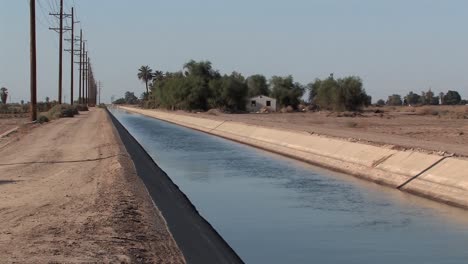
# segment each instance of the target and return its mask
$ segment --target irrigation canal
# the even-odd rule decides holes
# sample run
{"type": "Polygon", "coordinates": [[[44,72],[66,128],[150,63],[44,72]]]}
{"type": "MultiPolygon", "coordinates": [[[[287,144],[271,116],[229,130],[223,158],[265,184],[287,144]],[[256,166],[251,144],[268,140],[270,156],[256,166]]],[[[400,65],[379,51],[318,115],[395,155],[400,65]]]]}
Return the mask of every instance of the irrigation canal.
{"type": "Polygon", "coordinates": [[[140,143],[158,164],[182,190],[197,208],[201,215],[205,217],[246,263],[423,263],[468,263],[468,212],[463,210],[430,201],[351,177],[319,168],[240,144],[144,116],[113,109],[112,113],[140,143]]]}

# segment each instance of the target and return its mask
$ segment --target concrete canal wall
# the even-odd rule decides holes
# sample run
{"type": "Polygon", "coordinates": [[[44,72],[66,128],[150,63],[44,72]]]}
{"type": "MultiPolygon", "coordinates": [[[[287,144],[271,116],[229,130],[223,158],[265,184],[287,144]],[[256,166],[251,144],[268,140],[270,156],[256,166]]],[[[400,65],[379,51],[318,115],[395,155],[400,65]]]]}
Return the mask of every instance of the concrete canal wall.
{"type": "Polygon", "coordinates": [[[121,106],[121,109],[155,118],[229,139],[307,162],[313,164],[349,174],[421,196],[460,207],[468,208],[468,160],[441,156],[411,151],[402,151],[316,135],[309,134],[305,132],[289,131],[250,125],[236,122],[213,120],[204,118],[194,117],[167,112],[126,107],[121,106]]]}

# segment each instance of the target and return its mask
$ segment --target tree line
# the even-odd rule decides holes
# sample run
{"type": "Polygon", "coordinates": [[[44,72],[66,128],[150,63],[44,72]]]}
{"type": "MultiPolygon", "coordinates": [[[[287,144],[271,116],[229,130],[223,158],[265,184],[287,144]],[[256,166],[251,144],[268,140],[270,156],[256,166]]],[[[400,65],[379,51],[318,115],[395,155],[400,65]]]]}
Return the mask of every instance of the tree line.
{"type": "Polygon", "coordinates": [[[468,104],[468,100],[462,100],[460,94],[456,91],[450,90],[446,93],[441,92],[436,96],[430,88],[428,91],[423,91],[420,95],[411,91],[406,96],[402,97],[401,95],[397,94],[390,95],[386,102],[382,99],[378,100],[377,105],[380,106],[386,105],[395,106],[407,105],[411,106],[430,105],[464,105],[468,104]]]}
{"type": "MultiPolygon", "coordinates": [[[[268,79],[263,75],[257,74],[247,77],[235,71],[230,74],[223,74],[214,69],[210,61],[196,61],[192,60],[184,64],[182,71],[172,72],[153,71],[149,66],[141,66],[138,71],[137,76],[145,85],[145,90],[139,100],[133,93],[127,92],[123,98],[118,99],[113,103],[126,104],[140,104],[146,108],[162,108],[172,110],[190,110],[204,111],[214,108],[229,112],[240,112],[245,111],[249,98],[260,95],[269,96],[276,99],[279,107],[298,109],[300,105],[309,105],[315,109],[338,111],[358,111],[372,103],[372,98],[365,92],[362,79],[357,76],[351,76],[340,78],[335,78],[332,73],[329,77],[322,79],[317,79],[305,85],[295,81],[291,75],[285,76],[274,76],[268,79]],[[303,101],[303,97],[308,90],[308,102],[303,101]]],[[[403,98],[398,95],[389,96],[387,101],[379,100],[376,105],[431,104],[439,104],[439,99],[430,90],[419,95],[412,93],[403,98]]],[[[458,92],[450,91],[440,96],[443,104],[459,104],[463,103],[458,92]]]]}
{"type": "MultiPolygon", "coordinates": [[[[264,75],[256,74],[245,78],[241,73],[222,74],[213,68],[210,61],[196,61],[192,60],[183,65],[183,70],[176,72],[168,72],[154,71],[148,66],[142,66],[138,71],[137,77],[145,84],[146,91],[141,95],[140,100],[143,107],[150,108],[162,108],[174,110],[206,110],[216,108],[231,112],[240,112],[245,110],[249,98],[260,95],[269,96],[276,99],[279,106],[297,109],[302,104],[307,104],[303,99],[305,92],[309,91],[309,99],[311,103],[322,109],[337,110],[358,110],[369,104],[371,99],[364,90],[362,80],[358,77],[353,76],[340,79],[336,79],[332,76],[322,80],[318,79],[306,85],[296,82],[292,76],[273,76],[268,80],[264,75]]],[[[134,97],[128,91],[125,97],[118,99],[113,103],[135,103],[134,97]]]]}

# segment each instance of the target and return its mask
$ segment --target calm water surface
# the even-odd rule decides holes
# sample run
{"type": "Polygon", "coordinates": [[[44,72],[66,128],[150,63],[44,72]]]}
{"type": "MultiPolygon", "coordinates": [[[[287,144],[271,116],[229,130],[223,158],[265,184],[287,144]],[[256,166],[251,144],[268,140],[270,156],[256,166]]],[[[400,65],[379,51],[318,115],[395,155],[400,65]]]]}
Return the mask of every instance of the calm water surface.
{"type": "Polygon", "coordinates": [[[468,212],[429,201],[347,176],[332,172],[226,140],[154,119],[113,109],[114,114],[188,197],[201,213],[236,251],[246,263],[435,263],[468,263],[468,212]]]}

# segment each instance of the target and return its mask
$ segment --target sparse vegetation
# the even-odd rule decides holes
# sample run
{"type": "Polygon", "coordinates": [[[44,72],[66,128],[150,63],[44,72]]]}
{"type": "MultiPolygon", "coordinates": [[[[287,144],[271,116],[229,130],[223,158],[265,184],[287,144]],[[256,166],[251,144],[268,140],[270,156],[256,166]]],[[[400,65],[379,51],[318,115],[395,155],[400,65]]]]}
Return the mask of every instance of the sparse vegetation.
{"type": "Polygon", "coordinates": [[[358,123],[357,123],[353,121],[347,121],[345,124],[346,127],[350,128],[354,128],[358,127],[358,123]]]}
{"type": "Polygon", "coordinates": [[[53,120],[61,118],[72,117],[79,114],[78,106],[74,105],[72,106],[67,104],[63,104],[61,105],[57,105],[51,108],[45,115],[49,120],[53,120]]]}
{"type": "Polygon", "coordinates": [[[78,111],[89,111],[88,107],[84,104],[76,104],[76,107],[78,111]]]}
{"type": "Polygon", "coordinates": [[[49,118],[45,115],[41,114],[38,118],[37,121],[38,122],[42,124],[43,123],[49,122],[49,118]]]}

